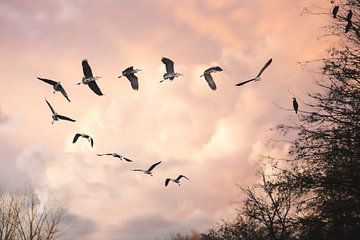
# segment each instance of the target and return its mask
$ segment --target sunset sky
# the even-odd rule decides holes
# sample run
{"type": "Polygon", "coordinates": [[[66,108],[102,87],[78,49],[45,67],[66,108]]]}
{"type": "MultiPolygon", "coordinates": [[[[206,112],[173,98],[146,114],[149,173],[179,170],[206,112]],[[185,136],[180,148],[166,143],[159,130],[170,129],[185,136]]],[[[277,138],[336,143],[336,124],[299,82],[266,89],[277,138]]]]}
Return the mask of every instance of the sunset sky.
{"type": "MultiPolygon", "coordinates": [[[[122,239],[127,240],[164,239],[177,232],[186,233],[191,230],[204,231],[224,219],[232,219],[241,194],[237,184],[245,186],[257,182],[256,171],[262,155],[285,156],[289,146],[284,143],[275,143],[268,140],[282,137],[271,129],[280,123],[297,121],[297,116],[291,111],[282,110],[292,108],[292,97],[297,97],[301,108],[302,101],[306,101],[306,94],[314,89],[317,75],[299,65],[298,61],[317,59],[327,55],[326,51],[331,45],[330,40],[323,36],[326,32],[322,27],[332,22],[331,16],[301,14],[305,7],[331,9],[330,1],[296,0],[184,0],[178,1],[156,0],[123,1],[107,0],[100,1],[90,0],[0,0],[0,32],[1,38],[0,77],[0,184],[5,189],[18,189],[30,184],[40,193],[51,194],[68,200],[69,211],[76,221],[74,228],[78,234],[86,233],[85,239],[96,240],[122,239]],[[87,58],[94,74],[103,78],[96,81],[106,96],[97,96],[86,86],[76,86],[83,76],[81,60],[87,58]],[[172,81],[159,84],[165,69],[160,60],[163,56],[175,60],[175,69],[184,75],[172,81]],[[137,74],[139,78],[139,91],[133,91],[125,78],[117,79],[123,69],[132,65],[143,70],[137,74]],[[220,65],[225,71],[213,75],[218,89],[212,92],[204,79],[199,77],[207,67],[220,65]],[[71,100],[71,104],[59,93],[53,94],[51,87],[35,78],[43,77],[61,81],[71,100]],[[262,81],[239,87],[234,86],[237,82],[254,77],[269,58],[273,58],[272,65],[264,72],[262,81]],[[45,96],[59,113],[75,118],[77,122],[51,122],[51,113],[45,102],[45,96]],[[164,187],[165,177],[175,177],[179,174],[185,174],[191,181],[183,181],[180,187],[174,184],[164,187]],[[96,153],[117,152],[133,159],[133,163],[122,162],[111,157],[97,157],[96,153]],[[72,138],[77,132],[90,134],[94,139],[94,149],[83,139],[72,145],[72,138]],[[153,177],[129,170],[136,168],[145,168],[158,161],[163,161],[154,171],[153,177]]],[[[320,71],[314,63],[311,70],[320,71]]]]}

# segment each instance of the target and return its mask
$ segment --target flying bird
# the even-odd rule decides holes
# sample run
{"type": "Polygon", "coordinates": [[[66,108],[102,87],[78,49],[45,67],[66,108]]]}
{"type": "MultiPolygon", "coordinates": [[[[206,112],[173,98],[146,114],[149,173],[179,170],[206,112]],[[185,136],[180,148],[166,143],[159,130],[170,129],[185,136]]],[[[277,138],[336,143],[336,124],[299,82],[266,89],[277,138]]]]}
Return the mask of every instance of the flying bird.
{"type": "Polygon", "coordinates": [[[132,160],[116,153],[107,153],[103,154],[97,154],[97,156],[111,156],[115,158],[119,158],[120,160],[124,160],[128,162],[133,162],[132,160]]]}
{"type": "Polygon", "coordinates": [[[38,79],[53,86],[54,92],[53,91],[54,95],[56,91],[57,91],[61,92],[64,97],[70,102],[70,99],[69,99],[67,94],[65,90],[62,86],[60,82],[57,82],[53,80],[37,77],[37,79],[38,79]]]}
{"type": "Polygon", "coordinates": [[[241,86],[248,83],[253,81],[257,81],[261,80],[261,77],[262,73],[266,70],[265,69],[269,67],[269,66],[272,62],[272,58],[270,58],[267,62],[262,68],[255,78],[253,78],[249,80],[241,82],[236,84],[236,86],[241,86]]]}
{"type": "Polygon", "coordinates": [[[176,77],[182,76],[182,74],[180,73],[175,72],[174,67],[174,63],[171,59],[164,57],[160,60],[165,64],[166,69],[166,73],[163,74],[163,80],[160,81],[160,83],[166,80],[171,80],[171,81],[176,77]]]}
{"type": "Polygon", "coordinates": [[[76,133],[73,139],[73,143],[72,141],[73,144],[77,142],[78,138],[81,137],[87,139],[90,143],[92,148],[94,143],[93,138],[86,134],[76,133]]]}
{"type": "Polygon", "coordinates": [[[147,174],[153,176],[152,171],[155,167],[161,163],[161,161],[158,162],[149,167],[149,169],[145,170],[139,169],[135,169],[131,171],[140,171],[144,173],[145,174],[147,174]]]}
{"type": "Polygon", "coordinates": [[[78,85],[82,84],[81,83],[85,85],[88,85],[93,92],[100,96],[103,95],[103,94],[98,86],[96,82],[97,78],[98,79],[102,77],[95,76],[95,77],[93,76],[91,68],[86,59],[85,58],[82,62],[82,65],[84,77],[82,78],[82,82],[79,82],[78,85]]]}
{"type": "Polygon", "coordinates": [[[296,114],[297,114],[298,110],[298,104],[296,99],[294,96],[293,101],[293,108],[296,114]]]}
{"type": "Polygon", "coordinates": [[[205,70],[203,74],[203,75],[199,76],[201,77],[205,76],[204,77],[207,82],[209,86],[212,90],[216,90],[217,88],[212,76],[211,73],[216,72],[223,71],[223,69],[221,67],[217,66],[213,67],[211,67],[205,70]]]}
{"type": "Polygon", "coordinates": [[[333,16],[333,18],[336,18],[337,16],[337,14],[339,10],[339,6],[337,5],[333,8],[332,12],[333,16]]]}
{"type": "Polygon", "coordinates": [[[348,21],[348,22],[352,20],[353,13],[352,10],[349,10],[347,16],[346,17],[346,21],[348,21]]]}
{"type": "Polygon", "coordinates": [[[167,178],[165,181],[165,186],[168,186],[169,182],[171,181],[178,184],[180,187],[180,180],[181,178],[185,178],[185,179],[189,180],[186,176],[182,175],[180,175],[175,179],[167,178]]]}
{"type": "Polygon", "coordinates": [[[134,74],[140,71],[142,70],[140,69],[134,69],[133,66],[131,66],[122,71],[122,75],[121,75],[117,78],[122,78],[120,77],[125,76],[130,82],[133,90],[138,90],[138,77],[134,74]]]}
{"type": "Polygon", "coordinates": [[[70,118],[59,114],[55,112],[54,108],[51,105],[47,100],[45,97],[45,100],[50,109],[52,113],[52,119],[53,119],[52,123],[53,125],[54,121],[63,120],[74,122],[76,121],[70,118]]]}

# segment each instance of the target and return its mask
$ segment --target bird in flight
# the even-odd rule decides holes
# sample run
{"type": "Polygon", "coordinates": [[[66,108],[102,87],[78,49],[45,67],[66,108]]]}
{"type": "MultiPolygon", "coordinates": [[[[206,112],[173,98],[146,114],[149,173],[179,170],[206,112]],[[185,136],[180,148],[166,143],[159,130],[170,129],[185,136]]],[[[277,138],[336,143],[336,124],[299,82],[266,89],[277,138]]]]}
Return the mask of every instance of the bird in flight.
{"type": "Polygon", "coordinates": [[[73,144],[77,142],[78,138],[81,137],[87,139],[90,143],[92,148],[94,143],[94,142],[93,138],[86,134],[76,133],[73,139],[73,143],[72,141],[73,144]]]}
{"type": "Polygon", "coordinates": [[[296,114],[297,114],[298,110],[298,106],[299,108],[297,101],[295,97],[293,99],[293,108],[296,114]]]}
{"type": "Polygon", "coordinates": [[[166,69],[166,73],[163,74],[163,80],[160,81],[160,83],[166,80],[170,80],[171,81],[176,77],[182,76],[182,74],[180,73],[175,72],[174,67],[174,63],[171,59],[164,57],[160,60],[165,64],[166,69]]]}
{"type": "Polygon", "coordinates": [[[61,92],[64,97],[70,102],[70,100],[65,90],[61,84],[62,83],[53,80],[37,77],[37,79],[38,79],[53,86],[54,91],[53,93],[57,92],[57,91],[61,92]]]}
{"type": "Polygon", "coordinates": [[[168,186],[169,182],[171,181],[178,184],[180,187],[180,180],[181,178],[185,178],[185,179],[189,180],[186,176],[182,175],[180,175],[175,179],[167,178],[165,181],[165,186],[168,186]]]}
{"type": "Polygon", "coordinates": [[[253,81],[257,81],[261,80],[261,76],[262,74],[265,70],[265,69],[269,67],[269,66],[272,62],[272,58],[270,58],[267,62],[262,68],[255,78],[253,78],[249,80],[244,81],[236,84],[236,86],[241,86],[248,83],[253,81]]]}
{"type": "Polygon", "coordinates": [[[339,6],[337,5],[333,8],[332,12],[333,16],[333,18],[336,18],[337,16],[337,14],[339,10],[339,6]]]}
{"type": "Polygon", "coordinates": [[[117,78],[122,78],[120,77],[124,76],[130,81],[132,89],[134,90],[138,90],[138,77],[134,74],[140,71],[142,70],[140,69],[134,69],[133,66],[131,66],[122,71],[122,75],[121,75],[117,78]]]}
{"type": "Polygon", "coordinates": [[[86,59],[85,58],[82,62],[82,65],[84,77],[82,78],[82,82],[79,82],[78,85],[82,84],[81,83],[85,85],[88,85],[92,91],[96,94],[100,96],[103,95],[103,94],[98,86],[96,82],[97,78],[98,79],[102,77],[95,76],[95,77],[93,76],[91,68],[86,59]]]}
{"type": "Polygon", "coordinates": [[[161,161],[158,162],[150,166],[147,170],[138,169],[134,169],[131,171],[140,171],[144,173],[145,174],[149,174],[147,175],[153,176],[152,171],[155,167],[161,163],[161,161]]]}
{"type": "Polygon", "coordinates": [[[132,160],[116,153],[107,153],[103,154],[97,154],[97,156],[111,156],[115,158],[119,158],[120,160],[124,160],[128,162],[133,162],[132,160]]]}
{"type": "Polygon", "coordinates": [[[55,112],[54,108],[51,105],[47,100],[45,97],[45,100],[50,109],[52,113],[52,119],[53,119],[52,123],[53,125],[54,121],[63,120],[74,122],[76,121],[70,118],[59,114],[55,112]]]}
{"type": "Polygon", "coordinates": [[[203,74],[203,75],[199,76],[201,77],[205,76],[204,77],[207,82],[209,86],[212,90],[216,90],[217,88],[212,76],[211,73],[222,71],[224,70],[221,67],[217,66],[214,67],[211,67],[205,70],[203,74]]]}

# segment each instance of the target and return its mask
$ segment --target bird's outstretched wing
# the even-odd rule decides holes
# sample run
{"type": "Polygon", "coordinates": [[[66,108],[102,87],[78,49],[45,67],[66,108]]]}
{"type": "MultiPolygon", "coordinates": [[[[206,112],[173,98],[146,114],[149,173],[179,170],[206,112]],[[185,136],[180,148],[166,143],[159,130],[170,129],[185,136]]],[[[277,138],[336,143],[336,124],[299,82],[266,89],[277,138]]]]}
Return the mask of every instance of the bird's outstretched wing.
{"type": "Polygon", "coordinates": [[[62,115],[57,115],[57,116],[59,119],[73,122],[76,122],[76,120],[70,118],[62,115]]]}
{"type": "Polygon", "coordinates": [[[94,144],[94,142],[93,138],[89,137],[91,145],[92,148],[94,144]]]}
{"type": "Polygon", "coordinates": [[[86,78],[90,78],[93,77],[92,71],[90,65],[89,65],[87,60],[85,58],[82,62],[83,73],[86,78]]]}
{"type": "Polygon", "coordinates": [[[182,178],[184,178],[188,180],[189,180],[186,176],[182,175],[179,175],[176,180],[178,181],[179,180],[182,178]]]}
{"type": "Polygon", "coordinates": [[[134,169],[131,171],[139,171],[143,172],[143,170],[139,169],[134,169]]]}
{"type": "Polygon", "coordinates": [[[127,68],[122,71],[122,74],[126,75],[127,74],[131,73],[133,70],[133,66],[131,66],[127,68]]]}
{"type": "Polygon", "coordinates": [[[165,186],[168,186],[169,182],[170,182],[170,178],[167,178],[165,181],[165,186]]]}
{"type": "Polygon", "coordinates": [[[61,84],[60,86],[60,91],[65,98],[70,102],[71,102],[65,90],[62,86],[61,84]]]}
{"type": "Polygon", "coordinates": [[[37,79],[38,79],[53,86],[57,84],[57,82],[53,80],[43,78],[37,77],[37,79]]]}
{"type": "Polygon", "coordinates": [[[262,68],[258,74],[255,78],[259,78],[264,71],[272,62],[272,58],[270,58],[262,68]]]}
{"type": "Polygon", "coordinates": [[[126,77],[130,82],[133,90],[138,90],[138,77],[134,74],[127,74],[125,75],[126,77]]]}
{"type": "Polygon", "coordinates": [[[161,161],[160,161],[156,163],[151,166],[150,167],[148,170],[148,171],[152,171],[155,167],[161,163],[161,161]]]}
{"type": "Polygon", "coordinates": [[[95,81],[90,81],[88,84],[89,88],[95,93],[100,96],[103,95],[103,94],[95,81]]]}
{"type": "Polygon", "coordinates": [[[241,86],[257,79],[249,79],[251,80],[247,80],[236,84],[236,86],[241,86]]]}
{"type": "Polygon", "coordinates": [[[219,66],[215,66],[213,67],[212,67],[206,70],[207,71],[223,71],[223,69],[219,66]]]}
{"type": "Polygon", "coordinates": [[[97,154],[97,156],[108,156],[113,154],[111,153],[107,153],[103,154],[97,154]]]}
{"type": "Polygon", "coordinates": [[[55,110],[53,108],[49,102],[48,102],[46,98],[45,100],[50,109],[53,114],[56,114],[55,110]]]}
{"type": "Polygon", "coordinates": [[[334,7],[332,11],[333,17],[334,18],[338,17],[337,16],[337,14],[339,10],[339,6],[338,5],[334,7]]]}
{"type": "Polygon", "coordinates": [[[82,134],[77,133],[77,135],[76,133],[73,139],[72,143],[75,143],[81,135],[82,134]]]}
{"type": "Polygon", "coordinates": [[[215,83],[210,73],[204,73],[205,80],[206,80],[209,86],[212,90],[216,90],[217,88],[215,83]]]}
{"type": "Polygon", "coordinates": [[[130,159],[125,157],[122,158],[124,159],[128,162],[134,162],[130,159]]]}
{"type": "Polygon", "coordinates": [[[166,68],[166,72],[169,73],[174,73],[174,63],[171,59],[164,57],[160,60],[165,64],[166,68]]]}

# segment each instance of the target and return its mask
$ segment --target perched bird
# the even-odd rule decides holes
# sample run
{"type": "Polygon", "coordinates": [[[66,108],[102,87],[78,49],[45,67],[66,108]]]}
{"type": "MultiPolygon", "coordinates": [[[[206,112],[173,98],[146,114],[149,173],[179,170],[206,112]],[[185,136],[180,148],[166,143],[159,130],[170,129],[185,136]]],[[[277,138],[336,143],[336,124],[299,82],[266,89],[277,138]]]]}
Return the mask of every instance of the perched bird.
{"type": "Polygon", "coordinates": [[[111,156],[115,158],[119,158],[120,160],[124,160],[128,162],[133,162],[132,160],[116,153],[107,153],[103,154],[97,154],[97,156],[111,156]]]}
{"type": "Polygon", "coordinates": [[[160,60],[165,64],[166,69],[166,73],[163,74],[163,80],[160,81],[160,83],[166,80],[171,80],[171,81],[176,77],[182,76],[182,74],[180,73],[175,72],[174,67],[174,63],[171,59],[164,57],[160,60]]]}
{"type": "Polygon", "coordinates": [[[253,81],[257,81],[261,80],[261,76],[265,69],[269,67],[269,66],[272,62],[272,58],[270,58],[267,62],[262,68],[255,78],[245,81],[241,82],[236,84],[236,86],[241,86],[245,84],[253,81]]]}
{"type": "Polygon", "coordinates": [[[223,69],[221,67],[217,66],[214,67],[211,67],[205,70],[203,74],[203,75],[199,76],[201,77],[205,76],[204,77],[207,82],[209,86],[212,90],[216,90],[217,88],[212,76],[211,77],[211,73],[216,72],[223,71],[223,69]]]}
{"type": "Polygon", "coordinates": [[[76,121],[70,118],[56,113],[52,106],[51,105],[46,99],[45,97],[45,100],[50,109],[52,113],[52,119],[53,119],[52,123],[53,125],[54,121],[63,120],[74,122],[76,121]]]}
{"type": "Polygon", "coordinates": [[[337,14],[339,10],[339,6],[337,5],[333,8],[332,12],[333,16],[333,18],[336,18],[337,16],[337,14]]]}
{"type": "Polygon", "coordinates": [[[165,185],[166,187],[169,183],[171,181],[178,184],[180,187],[180,179],[182,178],[186,178],[184,179],[190,180],[185,176],[183,175],[179,175],[176,179],[167,178],[165,181],[165,185]]]}
{"type": "Polygon", "coordinates": [[[53,91],[54,95],[56,91],[57,91],[61,92],[64,97],[70,102],[70,99],[69,99],[67,94],[65,90],[62,86],[60,82],[57,82],[53,80],[37,77],[37,79],[38,79],[53,86],[54,92],[53,91]]]}
{"type": "Polygon", "coordinates": [[[100,96],[103,95],[103,94],[98,86],[96,82],[97,79],[102,78],[97,76],[93,77],[93,76],[91,68],[86,59],[85,58],[82,62],[82,65],[84,77],[82,78],[82,82],[79,82],[78,85],[83,84],[88,85],[93,92],[100,96]]]}
{"type": "Polygon", "coordinates": [[[348,21],[348,22],[352,20],[353,13],[352,10],[349,10],[347,16],[346,17],[346,21],[348,21]]]}
{"type": "Polygon", "coordinates": [[[140,69],[134,69],[133,66],[131,66],[122,71],[122,75],[121,75],[117,78],[122,78],[120,77],[125,76],[130,82],[133,90],[138,90],[138,77],[134,74],[140,71],[142,70],[140,69]]]}
{"type": "Polygon", "coordinates": [[[94,143],[92,136],[91,138],[89,135],[85,134],[76,133],[73,139],[73,143],[72,141],[73,144],[77,142],[78,138],[81,137],[87,139],[90,143],[92,148],[94,143]]]}
{"type": "Polygon", "coordinates": [[[296,99],[294,96],[293,101],[293,108],[296,114],[297,114],[298,110],[298,104],[296,99]]]}
{"type": "Polygon", "coordinates": [[[135,169],[131,171],[140,171],[144,173],[145,174],[147,174],[153,176],[152,171],[155,167],[161,163],[161,161],[158,162],[149,167],[149,169],[145,170],[139,169],[135,169]]]}
{"type": "Polygon", "coordinates": [[[352,22],[353,21],[349,20],[345,28],[345,33],[347,33],[352,27],[352,22]]]}

